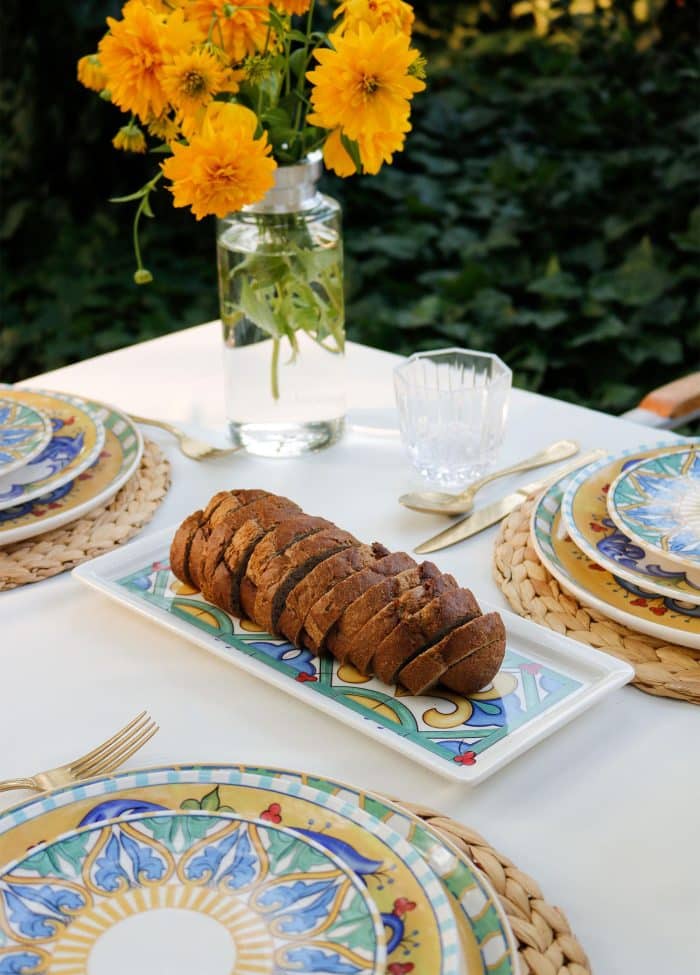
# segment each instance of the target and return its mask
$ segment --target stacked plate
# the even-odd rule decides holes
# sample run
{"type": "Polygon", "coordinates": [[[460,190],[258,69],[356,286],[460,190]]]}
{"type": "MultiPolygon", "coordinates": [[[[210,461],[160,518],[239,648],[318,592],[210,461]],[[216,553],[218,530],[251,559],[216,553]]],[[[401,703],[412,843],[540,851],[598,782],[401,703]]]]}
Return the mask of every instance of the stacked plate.
{"type": "Polygon", "coordinates": [[[127,416],[114,408],[86,399],[48,391],[0,387],[0,546],[22,540],[78,519],[91,510],[109,501],[138,468],[143,448],[140,431],[127,416]]]}
{"type": "Polygon", "coordinates": [[[401,807],[341,783],[286,770],[241,766],[183,765],[127,772],[42,795],[0,815],[0,970],[12,972],[112,975],[152,973],[226,975],[410,975],[515,975],[519,969],[514,938],[493,889],[474,865],[438,833],[401,807]]]}
{"type": "Polygon", "coordinates": [[[682,646],[700,649],[700,441],[641,448],[599,461],[563,479],[544,492],[535,505],[531,526],[533,542],[541,561],[564,588],[584,604],[599,609],[609,617],[636,630],[682,646]]]}

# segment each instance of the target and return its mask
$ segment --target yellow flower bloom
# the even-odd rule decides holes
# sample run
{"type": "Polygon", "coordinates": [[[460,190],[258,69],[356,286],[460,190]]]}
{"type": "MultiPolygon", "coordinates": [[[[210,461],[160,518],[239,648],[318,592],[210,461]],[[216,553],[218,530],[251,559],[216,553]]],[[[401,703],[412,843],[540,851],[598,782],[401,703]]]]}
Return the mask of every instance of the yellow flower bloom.
{"type": "Polygon", "coordinates": [[[413,94],[425,87],[425,82],[409,74],[411,65],[418,57],[418,51],[411,49],[409,37],[388,26],[382,26],[373,31],[361,22],[356,30],[334,38],[335,49],[318,49],[315,55],[321,65],[306,74],[313,85],[311,96],[313,111],[308,117],[309,123],[330,129],[340,126],[349,138],[357,140],[363,135],[371,137],[378,133],[405,131],[413,94]]]}
{"type": "Polygon", "coordinates": [[[382,25],[388,25],[410,36],[415,18],[412,7],[402,0],[344,0],[338,6],[334,14],[336,18],[343,18],[337,29],[341,32],[354,29],[361,23],[365,23],[373,30],[382,25]]]}
{"type": "Polygon", "coordinates": [[[341,137],[341,131],[339,128],[333,130],[328,136],[323,147],[323,155],[325,166],[341,177],[351,176],[357,172],[356,167],[351,157],[343,145],[341,137]]]}
{"type": "Polygon", "coordinates": [[[143,131],[133,121],[119,129],[112,142],[115,148],[123,151],[139,153],[145,153],[147,146],[145,137],[143,131]]]}
{"type": "Polygon", "coordinates": [[[102,91],[106,86],[106,75],[102,68],[98,57],[95,53],[80,58],[77,64],[77,75],[79,82],[87,88],[98,92],[102,91]]]}
{"type": "Polygon", "coordinates": [[[176,10],[166,18],[157,14],[140,0],[131,0],[123,10],[124,16],[121,22],[107,17],[109,32],[99,43],[100,61],[105,71],[113,102],[125,111],[131,111],[143,119],[161,115],[167,106],[167,97],[162,86],[164,65],[180,50],[188,50],[199,36],[196,27],[186,22],[182,10],[176,10]]]}
{"type": "Polygon", "coordinates": [[[193,135],[188,145],[176,143],[172,145],[173,156],[162,163],[163,174],[173,183],[171,187],[176,207],[190,206],[197,219],[212,214],[221,217],[244,206],[259,201],[273,185],[276,165],[270,154],[271,150],[265,133],[261,138],[254,138],[258,122],[254,113],[243,106],[220,102],[212,102],[207,110],[200,134],[193,135]]]}
{"type": "MultiPolygon", "coordinates": [[[[391,164],[394,153],[402,150],[405,140],[405,132],[411,128],[407,121],[403,130],[377,133],[371,136],[359,135],[357,142],[363,173],[376,174],[384,162],[391,164]]],[[[355,164],[343,144],[340,129],[335,129],[329,135],[323,147],[324,164],[342,178],[357,173],[355,164]]]]}
{"type": "Polygon", "coordinates": [[[210,52],[203,50],[194,50],[188,53],[176,54],[171,64],[164,67],[162,86],[171,104],[185,116],[192,115],[200,108],[206,105],[226,84],[226,71],[220,60],[210,52]]]}
{"type": "Polygon", "coordinates": [[[176,121],[166,114],[149,119],[148,124],[148,129],[151,135],[164,141],[169,142],[177,136],[179,130],[176,121]]]}
{"type": "Polygon", "coordinates": [[[300,15],[306,13],[310,6],[311,0],[272,0],[272,4],[279,12],[291,15],[300,15]]]}
{"type": "Polygon", "coordinates": [[[245,56],[263,48],[267,37],[269,0],[189,0],[187,11],[188,17],[197,24],[203,38],[208,36],[211,28],[211,40],[222,47],[233,61],[241,61],[245,56]],[[216,16],[213,28],[211,23],[216,16]]]}

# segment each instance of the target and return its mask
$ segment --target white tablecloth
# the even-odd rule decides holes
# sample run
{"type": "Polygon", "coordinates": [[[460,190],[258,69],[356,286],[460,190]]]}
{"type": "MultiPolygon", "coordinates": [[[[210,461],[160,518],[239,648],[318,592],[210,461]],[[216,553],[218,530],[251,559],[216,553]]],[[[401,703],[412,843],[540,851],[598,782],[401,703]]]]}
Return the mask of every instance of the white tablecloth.
{"type": "MultiPolygon", "coordinates": [[[[623,688],[471,791],[451,783],[87,589],[67,575],[0,595],[0,778],[16,776],[66,761],[104,738],[142,708],[149,708],[162,730],[129,765],[192,761],[243,761],[305,769],[434,806],[476,828],[540,883],[548,899],[563,907],[599,975],[686,975],[700,966],[700,845],[698,841],[700,709],[623,688]]],[[[199,464],[183,459],[167,435],[148,429],[172,461],[173,486],[146,532],[174,524],[221,488],[263,486],[296,499],[308,512],[326,516],[363,538],[408,550],[443,524],[439,518],[406,511],[395,502],[400,493],[419,484],[396,439],[352,429],[337,446],[299,460],[266,460],[243,455],[199,464]]],[[[27,384],[96,397],[137,413],[184,423],[225,440],[219,332],[216,324],[208,324],[45,374],[27,384]]],[[[500,464],[515,460],[563,436],[578,439],[584,449],[600,445],[615,451],[658,440],[659,434],[617,418],[516,390],[500,464]]],[[[391,369],[396,357],[351,343],[347,361],[352,378],[350,418],[361,427],[394,423],[391,369]]],[[[490,602],[506,605],[490,576],[494,529],[432,558],[490,602]]],[[[484,491],[482,503],[506,492],[505,482],[484,491]]],[[[0,808],[20,799],[17,794],[0,796],[0,808]]]]}

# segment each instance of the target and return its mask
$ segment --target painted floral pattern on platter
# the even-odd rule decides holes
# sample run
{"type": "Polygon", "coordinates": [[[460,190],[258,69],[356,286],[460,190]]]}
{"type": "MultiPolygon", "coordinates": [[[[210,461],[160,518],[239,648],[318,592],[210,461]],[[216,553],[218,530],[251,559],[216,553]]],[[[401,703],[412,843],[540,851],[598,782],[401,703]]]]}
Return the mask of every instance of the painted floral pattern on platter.
{"type": "Polygon", "coordinates": [[[696,447],[649,459],[627,471],[614,485],[611,500],[611,509],[623,530],[627,530],[643,543],[650,545],[653,549],[696,564],[700,570],[700,453],[696,447]]]}
{"type": "MultiPolygon", "coordinates": [[[[230,776],[236,784],[215,786],[176,782],[173,775],[152,776],[161,783],[122,790],[110,797],[82,798],[63,809],[48,809],[40,819],[21,823],[9,836],[0,834],[0,848],[11,843],[14,850],[43,842],[46,837],[96,825],[111,819],[158,814],[165,810],[236,814],[293,829],[339,858],[358,878],[377,906],[385,932],[385,942],[390,963],[413,964],[416,972],[455,973],[456,969],[443,957],[441,944],[456,939],[455,922],[448,902],[435,876],[421,863],[409,865],[398,834],[386,826],[372,832],[348,809],[345,815],[331,808],[325,794],[275,783],[272,779],[252,773],[239,773],[230,776]],[[410,910],[400,908],[404,901],[415,906],[410,910]]],[[[505,966],[483,970],[504,975],[511,970],[505,966]]]]}
{"type": "MultiPolygon", "coordinates": [[[[53,794],[50,800],[35,796],[6,814],[0,813],[0,861],[20,858],[28,848],[44,841],[45,837],[66,832],[104,812],[110,815],[127,815],[157,809],[198,809],[239,813],[292,827],[313,828],[317,832],[331,831],[344,839],[347,847],[368,860],[382,859],[376,848],[367,846],[367,833],[343,831],[323,813],[313,814],[306,798],[303,804],[283,793],[260,795],[235,787],[244,775],[247,781],[275,782],[289,791],[301,786],[314,790],[318,803],[324,795],[362,810],[406,840],[434,868],[449,896],[458,921],[463,959],[472,975],[515,975],[515,947],[509,950],[505,919],[501,920],[495,896],[468,860],[446,848],[440,837],[398,806],[390,806],[379,797],[316,775],[269,767],[196,765],[155,768],[140,772],[128,772],[101,780],[89,787],[90,797],[72,786],[53,794]]],[[[382,914],[403,913],[403,926],[412,920],[414,930],[422,931],[421,908],[399,875],[396,885],[374,880],[370,874],[363,875],[382,914]],[[417,905],[405,911],[405,904],[417,905]]],[[[389,956],[388,972],[401,965],[417,973],[420,960],[403,942],[389,956]]],[[[385,861],[382,877],[392,876],[385,861]]]]}
{"type": "Polygon", "coordinates": [[[632,617],[650,622],[658,623],[680,632],[700,636],[700,607],[677,603],[665,597],[657,596],[609,572],[593,562],[562,529],[561,504],[570,479],[563,479],[548,490],[538,503],[534,516],[533,525],[536,538],[544,557],[573,585],[589,593],[609,606],[632,617]]]}
{"type": "Polygon", "coordinates": [[[620,472],[635,466],[640,460],[639,455],[631,454],[627,459],[601,464],[599,469],[586,479],[573,478],[561,487],[562,510],[566,515],[566,525],[575,544],[573,552],[578,560],[584,562],[590,572],[610,573],[612,584],[630,597],[631,606],[650,607],[655,616],[665,616],[669,612],[689,618],[700,618],[700,573],[691,574],[649,552],[622,532],[608,514],[608,496],[611,485],[620,472]],[[591,548],[601,554],[604,566],[590,560],[591,548]],[[648,587],[659,583],[669,590],[662,596],[648,587]],[[683,596],[690,596],[692,601],[685,600],[683,596]]]}
{"type": "Polygon", "coordinates": [[[572,678],[509,649],[501,669],[493,684],[468,699],[440,687],[423,696],[415,697],[399,686],[389,686],[374,678],[366,678],[349,665],[341,665],[328,655],[318,657],[285,641],[260,632],[252,623],[238,620],[204,601],[201,595],[184,586],[170,573],[167,555],[121,580],[119,584],[140,598],[217,637],[233,653],[244,652],[307,687],[310,693],[323,694],[378,725],[411,740],[444,761],[460,765],[475,764],[483,752],[575,692],[582,685],[572,678]]]}
{"type": "Polygon", "coordinates": [[[146,817],[104,824],[101,820],[33,852],[0,878],[0,973],[61,971],[65,975],[85,975],[91,952],[103,934],[135,914],[168,907],[203,913],[225,928],[232,941],[236,975],[281,975],[300,971],[372,975],[384,956],[379,921],[360,885],[346,868],[304,837],[272,825],[202,812],[154,812],[146,817]]]}
{"type": "Polygon", "coordinates": [[[8,474],[10,470],[27,462],[41,450],[50,434],[48,427],[48,418],[26,404],[0,398],[0,474],[8,474]]]}

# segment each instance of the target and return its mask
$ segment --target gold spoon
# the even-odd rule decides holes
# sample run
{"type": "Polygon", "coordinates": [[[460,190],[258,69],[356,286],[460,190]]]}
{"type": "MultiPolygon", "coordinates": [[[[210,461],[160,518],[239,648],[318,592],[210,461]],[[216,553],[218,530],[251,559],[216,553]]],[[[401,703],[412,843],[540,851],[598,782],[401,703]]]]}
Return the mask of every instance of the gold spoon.
{"type": "Polygon", "coordinates": [[[413,492],[402,495],[399,499],[400,504],[413,510],[430,513],[440,513],[448,515],[466,514],[471,510],[476,493],[484,486],[502,477],[529,470],[571,457],[579,451],[579,445],[575,441],[563,440],[552,444],[544,450],[516,464],[478,479],[462,492],[455,494],[435,491],[413,492]]]}

